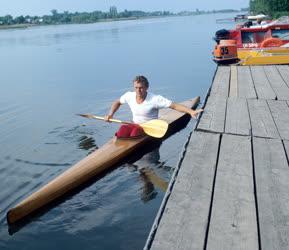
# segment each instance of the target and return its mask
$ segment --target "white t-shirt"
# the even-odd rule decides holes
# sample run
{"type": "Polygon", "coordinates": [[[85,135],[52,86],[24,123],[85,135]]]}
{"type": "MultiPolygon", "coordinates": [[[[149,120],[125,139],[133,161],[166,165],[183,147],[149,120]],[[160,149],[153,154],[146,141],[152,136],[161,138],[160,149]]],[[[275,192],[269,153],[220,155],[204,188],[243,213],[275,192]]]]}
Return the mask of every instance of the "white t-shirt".
{"type": "Polygon", "coordinates": [[[127,103],[129,106],[132,112],[133,116],[133,122],[138,124],[141,123],[154,119],[158,119],[158,110],[162,108],[168,108],[172,103],[172,101],[165,98],[159,95],[151,94],[153,93],[148,92],[145,100],[140,104],[139,105],[136,101],[136,93],[134,92],[126,92],[125,94],[120,97],[120,103],[122,104],[127,103]]]}

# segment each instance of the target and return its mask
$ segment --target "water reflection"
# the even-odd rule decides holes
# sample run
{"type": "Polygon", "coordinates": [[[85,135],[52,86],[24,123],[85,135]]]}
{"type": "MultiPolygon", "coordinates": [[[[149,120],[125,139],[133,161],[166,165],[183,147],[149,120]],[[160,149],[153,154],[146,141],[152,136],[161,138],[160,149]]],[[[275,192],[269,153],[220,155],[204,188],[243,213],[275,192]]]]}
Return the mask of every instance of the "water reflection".
{"type": "Polygon", "coordinates": [[[95,150],[98,149],[98,145],[97,145],[93,135],[97,133],[97,129],[93,126],[90,127],[85,125],[79,125],[81,126],[76,126],[72,128],[63,130],[63,127],[58,127],[49,132],[50,138],[49,137],[50,142],[45,142],[46,145],[54,145],[61,144],[61,142],[65,141],[68,143],[73,143],[74,145],[75,141],[78,145],[78,148],[87,151],[91,151],[88,153],[90,153],[95,150]]]}
{"type": "Polygon", "coordinates": [[[30,165],[41,166],[69,166],[72,164],[70,163],[51,163],[37,162],[25,160],[17,158],[14,160],[17,162],[28,164],[30,165]]]}
{"type": "Polygon", "coordinates": [[[143,155],[140,159],[136,161],[132,164],[128,164],[128,167],[133,168],[139,171],[139,179],[142,183],[142,186],[140,188],[141,200],[145,203],[153,199],[157,196],[157,192],[156,187],[160,189],[162,192],[166,192],[167,187],[169,183],[163,177],[163,173],[157,173],[157,168],[162,168],[162,170],[169,171],[164,167],[164,163],[160,161],[160,154],[159,150],[160,144],[156,149],[143,155]]]}
{"type": "Polygon", "coordinates": [[[94,138],[86,136],[83,136],[79,138],[79,149],[87,150],[94,149],[94,150],[98,148],[98,147],[95,142],[94,138]]]}

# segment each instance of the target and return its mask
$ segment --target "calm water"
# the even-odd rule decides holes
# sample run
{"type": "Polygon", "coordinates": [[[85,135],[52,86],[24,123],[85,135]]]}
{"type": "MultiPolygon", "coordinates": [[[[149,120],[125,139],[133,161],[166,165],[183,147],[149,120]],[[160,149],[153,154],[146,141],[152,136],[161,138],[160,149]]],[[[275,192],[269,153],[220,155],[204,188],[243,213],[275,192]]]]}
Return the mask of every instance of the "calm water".
{"type": "MultiPolygon", "coordinates": [[[[15,230],[13,235],[9,235],[6,220],[6,212],[22,199],[106,142],[117,129],[117,125],[88,120],[75,116],[76,113],[90,112],[100,115],[106,114],[112,101],[119,97],[123,92],[131,88],[131,81],[135,75],[142,74],[147,76],[150,81],[152,91],[163,95],[176,101],[182,101],[198,95],[204,97],[213,77],[215,65],[211,60],[211,52],[214,43],[211,38],[216,30],[225,27],[225,24],[216,24],[215,19],[226,17],[225,15],[210,15],[206,16],[184,17],[93,24],[38,27],[22,30],[10,30],[0,31],[0,67],[1,71],[0,96],[0,249],[85,249],[142,249],[163,197],[165,187],[178,161],[180,152],[194,124],[190,122],[186,128],[163,142],[159,149],[143,156],[140,160],[123,164],[102,176],[74,194],[66,198],[40,215],[33,217],[29,223],[15,230]],[[154,183],[150,178],[151,174],[162,181],[154,183]]],[[[116,117],[122,119],[129,119],[128,107],[122,107],[116,117]]]]}

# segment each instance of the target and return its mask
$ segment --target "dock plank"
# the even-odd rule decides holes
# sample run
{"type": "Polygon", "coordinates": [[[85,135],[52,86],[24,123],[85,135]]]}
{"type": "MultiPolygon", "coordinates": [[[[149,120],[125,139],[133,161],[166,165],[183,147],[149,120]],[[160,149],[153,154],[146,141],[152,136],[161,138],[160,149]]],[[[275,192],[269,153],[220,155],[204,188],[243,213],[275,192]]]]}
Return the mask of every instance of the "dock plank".
{"type": "Polygon", "coordinates": [[[212,86],[210,95],[215,95],[213,96],[227,98],[228,96],[229,90],[230,72],[230,67],[224,66],[219,66],[217,69],[212,86]]]}
{"type": "Polygon", "coordinates": [[[268,80],[263,67],[261,66],[252,66],[250,67],[254,85],[259,99],[271,99],[275,100],[277,98],[275,93],[272,88],[268,80]]]}
{"type": "Polygon", "coordinates": [[[186,249],[203,249],[208,222],[208,217],[209,213],[216,165],[220,136],[216,134],[198,132],[194,132],[187,147],[187,151],[180,170],[177,179],[156,233],[151,249],[163,250],[186,249]]]}
{"type": "Polygon", "coordinates": [[[226,123],[225,126],[225,133],[233,134],[246,135],[250,135],[251,133],[251,128],[249,116],[249,113],[246,99],[242,98],[239,98],[229,97],[227,101],[226,123]]]}
{"type": "Polygon", "coordinates": [[[270,110],[266,101],[261,99],[257,100],[249,99],[251,100],[247,100],[249,109],[251,123],[252,129],[252,135],[255,136],[269,138],[279,138],[279,135],[276,127],[271,114],[270,110]]]}
{"type": "Polygon", "coordinates": [[[219,160],[217,168],[217,172],[210,225],[207,244],[207,249],[211,250],[220,249],[258,249],[258,242],[257,223],[255,203],[252,162],[251,145],[251,141],[250,137],[230,135],[224,134],[221,143],[219,160]]]}
{"type": "Polygon", "coordinates": [[[288,165],[281,140],[275,139],[253,138],[254,158],[257,196],[261,243],[262,249],[268,250],[275,249],[285,250],[289,249],[289,195],[288,191],[289,175],[288,165]]]}
{"type": "Polygon", "coordinates": [[[253,82],[251,74],[250,67],[248,66],[241,66],[243,67],[238,67],[238,97],[245,98],[257,98],[256,92],[255,91],[253,82]]]}
{"type": "Polygon", "coordinates": [[[276,94],[278,100],[289,100],[289,89],[285,82],[284,81],[276,67],[277,66],[263,66],[264,69],[271,86],[276,94]]]}
{"type": "Polygon", "coordinates": [[[227,98],[229,93],[230,75],[230,67],[224,66],[219,66],[216,72],[212,86],[210,95],[214,95],[212,96],[227,98]]]}
{"type": "Polygon", "coordinates": [[[285,82],[288,87],[289,87],[289,66],[287,65],[276,65],[277,68],[281,75],[281,76],[285,82]]]}
{"type": "Polygon", "coordinates": [[[214,96],[209,98],[204,109],[204,110],[197,128],[199,130],[205,131],[220,132],[220,133],[224,132],[225,121],[226,109],[226,99],[214,96]]]}
{"type": "Polygon", "coordinates": [[[269,100],[267,101],[277,128],[281,138],[289,140],[289,107],[285,101],[277,101],[269,100]]]}
{"type": "Polygon", "coordinates": [[[237,66],[233,66],[235,65],[231,66],[230,84],[230,86],[229,90],[230,88],[229,95],[231,97],[237,97],[238,95],[238,79],[237,70],[237,66]]]}
{"type": "Polygon", "coordinates": [[[286,154],[287,156],[288,166],[289,168],[289,141],[285,140],[283,140],[284,145],[286,154]]]}

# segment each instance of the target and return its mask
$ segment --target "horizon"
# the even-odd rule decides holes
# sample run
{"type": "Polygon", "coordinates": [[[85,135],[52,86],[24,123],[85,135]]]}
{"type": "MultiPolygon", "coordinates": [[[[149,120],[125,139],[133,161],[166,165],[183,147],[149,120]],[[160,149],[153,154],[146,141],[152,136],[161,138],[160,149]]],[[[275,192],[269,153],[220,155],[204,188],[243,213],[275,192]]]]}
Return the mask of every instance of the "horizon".
{"type": "Polygon", "coordinates": [[[0,16],[11,15],[14,17],[24,15],[36,16],[51,15],[51,10],[55,9],[60,13],[67,11],[71,13],[80,12],[87,12],[100,11],[107,12],[111,6],[116,6],[118,11],[121,12],[126,9],[131,11],[134,10],[140,10],[145,12],[162,11],[169,11],[175,13],[183,11],[196,11],[197,9],[201,11],[208,11],[230,9],[238,10],[249,7],[249,0],[235,0],[233,4],[231,0],[220,0],[217,2],[213,2],[210,0],[197,3],[194,3],[190,0],[158,0],[156,3],[155,0],[138,0],[137,2],[134,0],[113,0],[97,1],[97,2],[90,0],[74,0],[74,2],[66,0],[57,0],[43,1],[40,6],[38,0],[27,0],[24,2],[20,2],[17,0],[2,0],[0,12],[0,16]]]}
{"type": "MultiPolygon", "coordinates": [[[[229,9],[211,9],[205,10],[201,9],[189,10],[184,10],[176,12],[170,11],[165,9],[161,10],[151,10],[133,9],[127,9],[121,10],[117,9],[118,13],[125,11],[125,10],[130,11],[135,11],[152,12],[156,12],[161,11],[161,12],[165,11],[169,11],[171,13],[176,14],[182,12],[196,12],[197,10],[201,12],[211,12],[216,11],[216,12],[224,10],[228,10],[241,11],[241,9],[227,8],[229,9]]],[[[48,12],[49,13],[39,15],[35,14],[32,14],[34,15],[24,13],[19,15],[13,15],[9,13],[8,13],[4,15],[0,15],[1,16],[11,15],[14,19],[15,18],[19,16],[36,16],[41,17],[47,15],[52,15],[52,10],[56,10],[59,14],[65,13],[63,12],[67,11],[72,14],[79,12],[78,13],[88,12],[86,13],[91,13],[95,11],[108,12],[109,12],[109,8],[108,10],[101,10],[97,9],[88,11],[71,11],[65,10],[61,11],[57,9],[53,9],[48,12]]],[[[112,7],[114,6],[109,6],[112,7]]],[[[244,8],[246,8],[245,6],[244,8]]]]}

